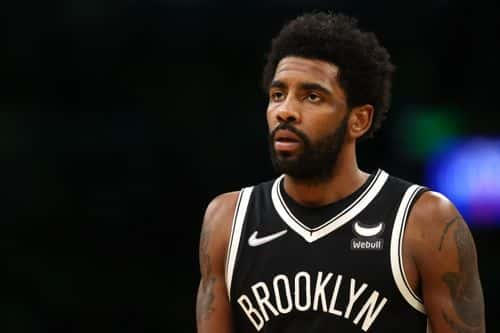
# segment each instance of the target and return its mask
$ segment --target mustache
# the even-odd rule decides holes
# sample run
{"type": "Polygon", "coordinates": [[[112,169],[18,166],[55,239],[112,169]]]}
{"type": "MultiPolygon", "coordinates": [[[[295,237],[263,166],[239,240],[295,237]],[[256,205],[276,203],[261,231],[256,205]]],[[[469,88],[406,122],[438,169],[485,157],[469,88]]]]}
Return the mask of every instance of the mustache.
{"type": "Polygon", "coordinates": [[[278,130],[287,130],[297,135],[303,142],[308,143],[309,141],[308,137],[304,133],[293,126],[289,123],[285,122],[281,123],[273,129],[273,130],[270,134],[270,139],[273,141],[278,130]]]}

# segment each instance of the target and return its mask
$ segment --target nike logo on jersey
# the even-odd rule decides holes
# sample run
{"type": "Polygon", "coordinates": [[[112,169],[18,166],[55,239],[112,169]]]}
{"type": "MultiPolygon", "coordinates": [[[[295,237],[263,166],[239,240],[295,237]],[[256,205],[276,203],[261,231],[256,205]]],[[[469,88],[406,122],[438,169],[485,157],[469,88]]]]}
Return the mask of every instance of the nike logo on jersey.
{"type": "Polygon", "coordinates": [[[384,223],[382,222],[374,226],[369,226],[363,225],[358,221],[357,220],[354,224],[354,231],[358,236],[365,237],[374,237],[378,235],[383,231],[384,227],[384,223]]]}
{"type": "Polygon", "coordinates": [[[249,237],[248,242],[249,246],[254,247],[256,247],[272,241],[282,236],[287,233],[288,229],[286,229],[279,232],[275,233],[259,238],[257,237],[258,233],[258,231],[256,231],[249,237]]]}

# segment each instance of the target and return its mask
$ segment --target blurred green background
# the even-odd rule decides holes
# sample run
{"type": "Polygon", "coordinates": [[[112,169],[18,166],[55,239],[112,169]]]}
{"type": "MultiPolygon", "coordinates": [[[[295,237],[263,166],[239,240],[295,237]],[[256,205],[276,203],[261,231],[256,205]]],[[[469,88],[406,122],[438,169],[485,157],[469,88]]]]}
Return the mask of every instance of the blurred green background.
{"type": "MultiPolygon", "coordinates": [[[[273,0],[246,2],[182,0],[106,0],[26,1],[2,1],[0,9],[4,24],[0,57],[0,162],[2,173],[2,218],[0,224],[0,245],[2,262],[0,332],[195,332],[194,304],[198,280],[198,237],[205,206],[215,195],[275,177],[267,153],[265,114],[266,98],[261,89],[261,73],[271,40],[285,22],[308,10],[334,10],[358,17],[362,29],[374,31],[391,54],[397,68],[393,91],[393,106],[381,132],[373,140],[360,144],[360,165],[367,171],[380,167],[397,176],[428,186],[429,159],[450,139],[472,137],[495,138],[500,136],[498,99],[499,15],[494,1],[380,1],[273,0]]],[[[488,332],[500,332],[500,326],[494,319],[500,308],[499,294],[500,270],[498,266],[500,228],[494,229],[494,221],[486,228],[473,228],[486,302],[488,332]]]]}

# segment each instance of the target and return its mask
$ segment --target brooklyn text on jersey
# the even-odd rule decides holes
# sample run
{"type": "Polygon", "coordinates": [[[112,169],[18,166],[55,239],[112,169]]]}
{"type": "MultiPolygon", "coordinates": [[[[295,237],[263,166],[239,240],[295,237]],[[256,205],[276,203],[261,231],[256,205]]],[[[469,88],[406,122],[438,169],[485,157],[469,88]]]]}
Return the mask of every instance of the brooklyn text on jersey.
{"type": "Polygon", "coordinates": [[[380,313],[387,301],[386,297],[381,298],[379,292],[374,290],[369,293],[367,284],[358,282],[352,278],[348,279],[332,273],[325,274],[321,271],[313,275],[307,272],[299,272],[292,279],[284,274],[276,275],[272,280],[272,286],[262,282],[258,282],[251,286],[252,294],[242,294],[237,301],[256,330],[260,331],[269,320],[271,316],[285,315],[292,311],[318,311],[351,320],[357,326],[362,320],[361,327],[363,331],[367,331],[380,313]],[[340,287],[345,288],[347,282],[349,290],[349,298],[346,304],[336,304],[340,287]],[[357,314],[352,314],[354,303],[359,302],[363,303],[357,314]],[[343,280],[349,280],[342,284],[343,280]]]}

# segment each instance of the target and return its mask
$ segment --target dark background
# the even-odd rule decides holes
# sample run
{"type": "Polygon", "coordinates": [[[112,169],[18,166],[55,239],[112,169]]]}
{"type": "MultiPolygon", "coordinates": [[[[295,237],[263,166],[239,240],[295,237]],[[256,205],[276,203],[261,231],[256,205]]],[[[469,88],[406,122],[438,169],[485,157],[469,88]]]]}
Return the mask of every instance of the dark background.
{"type": "MultiPolygon", "coordinates": [[[[423,184],[423,162],[406,157],[394,124],[408,105],[451,106],[466,125],[465,134],[498,135],[499,19],[494,2],[416,1],[412,2],[271,0],[248,2],[103,0],[32,1],[4,1],[0,5],[1,21],[6,24],[0,52],[0,134],[2,209],[0,225],[1,275],[0,332],[195,332],[194,304],[198,280],[198,239],[204,208],[215,195],[275,177],[267,155],[265,115],[266,99],[260,88],[261,72],[270,41],[286,21],[303,12],[318,9],[339,11],[359,17],[363,29],[374,31],[389,50],[398,69],[394,82],[393,105],[388,121],[374,140],[360,145],[360,164],[366,171],[381,167],[397,176],[423,184]]],[[[500,332],[495,316],[499,314],[499,230],[472,230],[476,240],[487,309],[488,332],[500,332]]]]}

